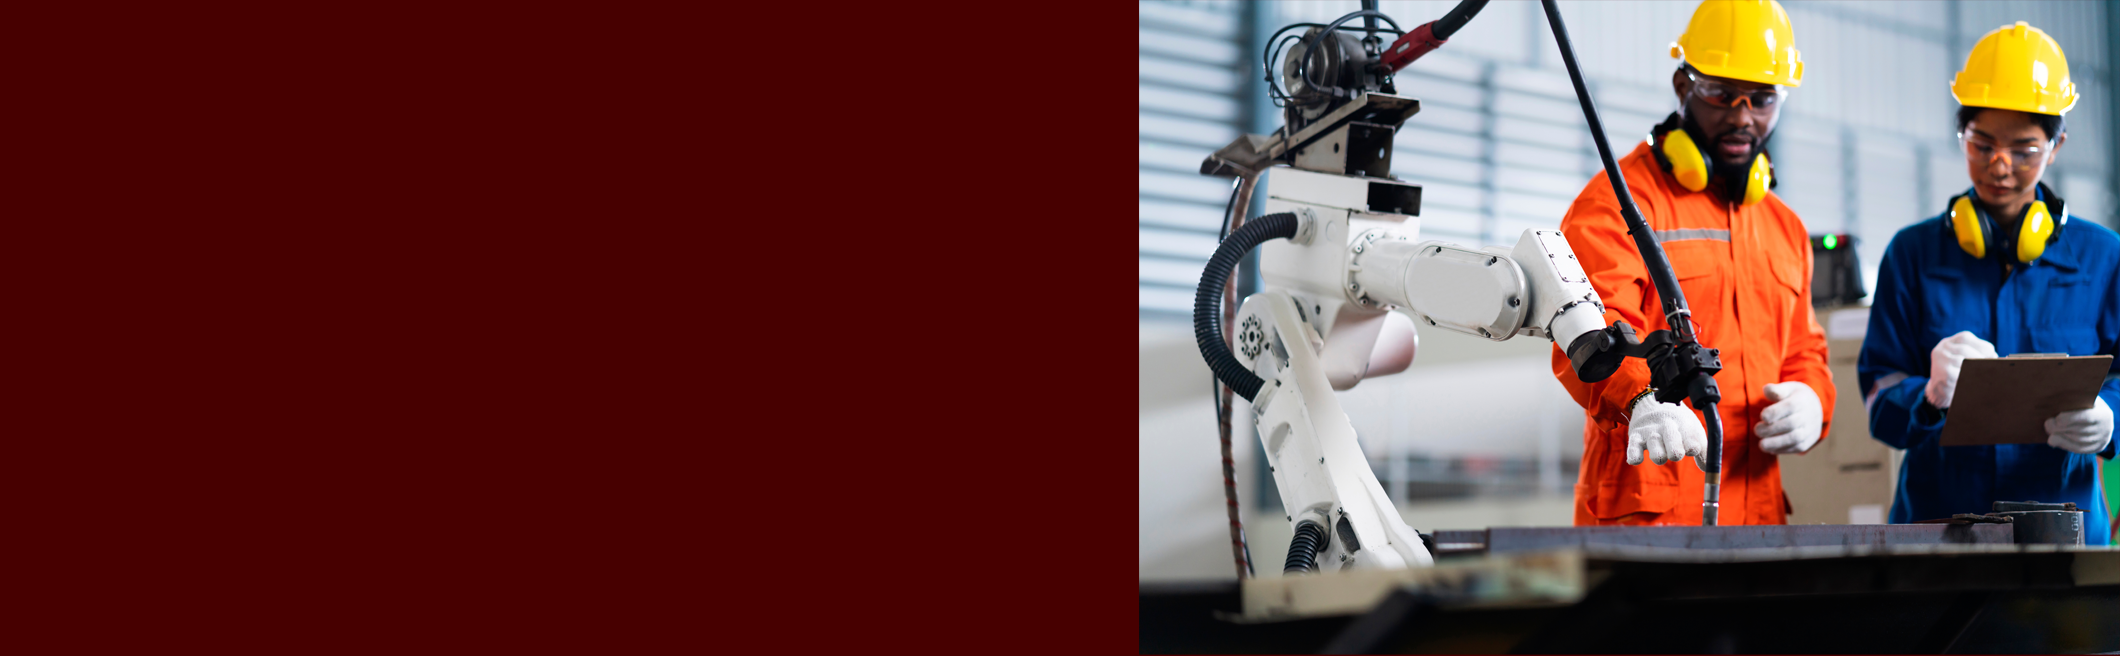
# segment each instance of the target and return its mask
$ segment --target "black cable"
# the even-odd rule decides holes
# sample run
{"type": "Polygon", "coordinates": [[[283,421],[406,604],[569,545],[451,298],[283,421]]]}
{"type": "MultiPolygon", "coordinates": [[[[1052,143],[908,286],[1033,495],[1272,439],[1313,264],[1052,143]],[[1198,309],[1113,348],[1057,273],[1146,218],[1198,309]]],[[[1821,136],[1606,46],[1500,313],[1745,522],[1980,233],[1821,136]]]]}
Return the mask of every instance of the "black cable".
{"type": "MultiPolygon", "coordinates": [[[[1275,101],[1275,107],[1286,107],[1291,103],[1301,106],[1311,105],[1330,98],[1317,98],[1314,91],[1306,90],[1302,96],[1292,95],[1279,88],[1276,74],[1268,76],[1270,95],[1275,101]]],[[[1281,52],[1290,41],[1299,42],[1303,41],[1303,35],[1291,35],[1284,38],[1274,46],[1274,51],[1269,55],[1270,59],[1279,57],[1281,52]]],[[[1299,62],[1298,74],[1303,72],[1305,65],[1299,62]]]]}
{"type": "Polygon", "coordinates": [[[1706,404],[1706,408],[1700,408],[1705,420],[1703,425],[1707,438],[1707,447],[1703,462],[1705,474],[1710,477],[1712,482],[1720,483],[1719,475],[1721,471],[1723,425],[1715,404],[1706,404]]]}
{"type": "Polygon", "coordinates": [[[1464,0],[1436,21],[1431,29],[1431,33],[1437,40],[1446,40],[1457,31],[1472,18],[1487,4],[1488,0],[1464,0]]]}
{"type": "MultiPolygon", "coordinates": [[[[1651,354],[1652,373],[1659,368],[1658,357],[1695,358],[1701,354],[1687,305],[1668,260],[1635,203],[1617,164],[1572,49],[1572,45],[1555,0],[1541,0],[1542,7],[1547,16],[1610,183],[1633,238],[1661,298],[1669,328],[1679,342],[1661,355],[1651,354]]],[[[1684,394],[1703,415],[1708,447],[1702,463],[1708,482],[1704,492],[1703,525],[1718,525],[1722,459],[1723,425],[1717,409],[1719,394],[1712,375],[1720,366],[1710,369],[1695,361],[1678,363],[1682,375],[1676,382],[1685,386],[1684,394]],[[1712,511],[1706,496],[1711,492],[1718,498],[1712,511]]],[[[1658,389],[1658,401],[1676,402],[1664,396],[1672,390],[1658,389]]],[[[1707,360],[1713,364],[1713,350],[1707,350],[1707,360]]]]}
{"type": "MultiPolygon", "coordinates": [[[[1276,107],[1286,108],[1289,104],[1306,105],[1315,104],[1318,99],[1305,99],[1315,93],[1306,89],[1303,97],[1294,96],[1278,86],[1278,75],[1271,65],[1273,61],[1280,59],[1290,41],[1301,43],[1305,36],[1298,34],[1281,38],[1268,47],[1266,58],[1268,71],[1266,77],[1269,84],[1269,94],[1276,107]]],[[[1298,74],[1303,74],[1307,67],[1306,62],[1297,62],[1298,74]]],[[[1276,32],[1275,37],[1279,36],[1280,32],[1276,32]]]]}
{"type": "Polygon", "coordinates": [[[1689,310],[1666,255],[1654,239],[1653,233],[1638,209],[1617,164],[1572,49],[1572,45],[1554,0],[1541,0],[1595,143],[1609,182],[1614,191],[1623,216],[1662,301],[1665,315],[1672,330],[1687,341],[1692,339],[1689,310]]]}
{"type": "Polygon", "coordinates": [[[1218,378],[1217,379],[1211,371],[1211,397],[1216,412],[1216,416],[1218,424],[1225,419],[1225,411],[1221,401],[1221,394],[1223,386],[1218,378]]]}
{"type": "MultiPolygon", "coordinates": [[[[1267,42],[1291,29],[1302,27],[1316,27],[1320,28],[1327,27],[1327,24],[1304,22],[1306,23],[1291,23],[1281,28],[1268,37],[1267,42]]],[[[1378,27],[1378,32],[1385,32],[1403,35],[1405,32],[1394,25],[1390,27],[1378,27]]]]}
{"type": "Polygon", "coordinates": [[[1324,32],[1328,33],[1345,23],[1355,18],[1369,16],[1373,16],[1390,24],[1393,29],[1400,29],[1396,22],[1380,11],[1370,10],[1359,10],[1343,16],[1328,24],[1324,32]]]}
{"type": "MultiPolygon", "coordinates": [[[[1330,88],[1333,92],[1328,94],[1321,91],[1324,87],[1311,79],[1311,70],[1310,63],[1313,56],[1320,53],[1319,49],[1325,42],[1329,42],[1335,47],[1335,54],[1341,55],[1341,61],[1345,60],[1344,53],[1340,52],[1340,40],[1331,37],[1334,27],[1329,27],[1317,33],[1317,42],[1309,44],[1304,51],[1303,58],[1298,64],[1297,74],[1307,87],[1325,96],[1325,102],[1330,102],[1330,99],[1339,95],[1340,88],[1336,82],[1330,88]]],[[[1305,41],[1310,40],[1306,36],[1305,41]]]]}
{"type": "MultiPolygon", "coordinates": [[[[1268,40],[1290,29],[1300,27],[1316,27],[1323,28],[1328,24],[1303,22],[1301,23],[1291,23],[1276,31],[1268,40]]],[[[1403,35],[1405,32],[1394,25],[1389,27],[1380,26],[1376,29],[1380,32],[1386,32],[1403,35]]]]}
{"type": "MultiPolygon", "coordinates": [[[[1330,40],[1338,53],[1342,45],[1338,40],[1330,38],[1333,32],[1352,19],[1359,17],[1367,18],[1372,17],[1381,19],[1391,24],[1394,29],[1398,29],[1398,24],[1380,11],[1364,9],[1344,15],[1329,24],[1316,35],[1319,41],[1330,40]]],[[[1310,79],[1307,64],[1298,71],[1306,85],[1316,88],[1321,85],[1310,79]]],[[[1335,82],[1330,88],[1334,91],[1329,97],[1342,97],[1344,88],[1335,82]]],[[[1305,60],[1317,46],[1313,45],[1311,50],[1305,50],[1305,60]]],[[[1347,61],[1347,56],[1342,52],[1339,57],[1342,62],[1347,61]]]]}
{"type": "MultiPolygon", "coordinates": [[[[1321,100],[1329,100],[1329,93],[1320,99],[1307,100],[1292,96],[1278,86],[1277,71],[1274,64],[1288,40],[1305,41],[1305,35],[1298,35],[1276,41],[1284,33],[1291,29],[1312,27],[1325,28],[1320,34],[1328,33],[1346,20],[1355,17],[1364,17],[1366,21],[1373,17],[1359,11],[1348,15],[1331,24],[1305,23],[1292,23],[1277,30],[1266,39],[1268,45],[1263,54],[1262,66],[1269,86],[1269,94],[1276,102],[1276,107],[1285,107],[1284,101],[1295,101],[1300,105],[1314,104],[1321,100]]],[[[1402,35],[1406,33],[1391,19],[1380,12],[1371,12],[1374,18],[1380,18],[1390,24],[1390,28],[1378,27],[1374,31],[1402,35]]],[[[1298,74],[1304,76],[1305,84],[1313,84],[1307,78],[1308,66],[1299,62],[1298,74]]]]}
{"type": "MultiPolygon", "coordinates": [[[[1329,40],[1334,51],[1340,54],[1340,62],[1346,62],[1346,53],[1340,53],[1340,39],[1330,37],[1334,30],[1340,30],[1340,25],[1346,25],[1346,21],[1352,21],[1358,17],[1365,19],[1376,17],[1390,23],[1394,31],[1399,27],[1399,21],[1395,21],[1380,11],[1372,11],[1372,8],[1363,8],[1363,11],[1356,11],[1325,24],[1325,30],[1318,30],[1319,45],[1314,45],[1305,51],[1306,66],[1294,70],[1304,78],[1304,85],[1317,89],[1324,86],[1310,79],[1310,67],[1308,61],[1310,54],[1329,40]]],[[[1353,93],[1344,93],[1337,80],[1332,82],[1331,93],[1327,93],[1327,100],[1344,96],[1353,96],[1353,93]]]]}

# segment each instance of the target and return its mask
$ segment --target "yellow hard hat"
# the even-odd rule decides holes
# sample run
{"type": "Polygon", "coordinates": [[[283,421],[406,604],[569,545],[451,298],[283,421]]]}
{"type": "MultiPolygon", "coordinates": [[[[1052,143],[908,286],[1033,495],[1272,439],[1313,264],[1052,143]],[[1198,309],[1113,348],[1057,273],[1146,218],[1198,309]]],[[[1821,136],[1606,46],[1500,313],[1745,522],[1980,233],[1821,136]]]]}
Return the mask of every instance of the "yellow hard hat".
{"type": "Polygon", "coordinates": [[[1804,69],[1799,53],[1793,45],[1793,31],[1787,14],[1779,3],[1772,0],[1706,0],[1696,9],[1685,31],[1671,46],[1671,57],[1679,58],[1700,72],[1711,76],[1794,87],[1800,85],[1804,69]]]}
{"type": "Polygon", "coordinates": [[[2021,21],[1988,32],[1972,49],[1962,70],[1953,77],[1951,88],[1954,96],[1961,105],[2013,110],[2048,115],[2063,115],[2075,105],[2079,97],[2070,76],[2064,53],[2055,41],[2044,32],[2021,21]]]}

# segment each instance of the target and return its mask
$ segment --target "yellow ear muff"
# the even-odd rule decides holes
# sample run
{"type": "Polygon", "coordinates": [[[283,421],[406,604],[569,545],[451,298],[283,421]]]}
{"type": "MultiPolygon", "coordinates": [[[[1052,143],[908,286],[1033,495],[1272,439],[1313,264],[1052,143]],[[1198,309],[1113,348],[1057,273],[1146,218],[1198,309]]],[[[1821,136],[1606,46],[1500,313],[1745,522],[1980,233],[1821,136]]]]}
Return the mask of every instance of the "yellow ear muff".
{"type": "Polygon", "coordinates": [[[2034,201],[2030,205],[2021,223],[2020,233],[2016,247],[2016,257],[2021,262],[2030,263],[2042,255],[2050,236],[2055,232],[2055,222],[2043,201],[2034,201]]]}
{"type": "Polygon", "coordinates": [[[1763,199],[1772,183],[1772,176],[1766,155],[1762,154],[1756,157],[1749,170],[1747,183],[1742,201],[1742,205],[1752,205],[1763,199]]]}
{"type": "Polygon", "coordinates": [[[1684,130],[1674,129],[1665,133],[1663,142],[1659,147],[1666,159],[1671,165],[1672,172],[1681,185],[1690,191],[1700,191],[1706,187],[1709,177],[1710,170],[1701,153],[1700,149],[1684,130]]]}
{"type": "Polygon", "coordinates": [[[1949,220],[1958,242],[1964,251],[1975,258],[1984,258],[1987,240],[1985,236],[1986,228],[1968,195],[1961,195],[1954,200],[1949,211],[1949,220]]]}

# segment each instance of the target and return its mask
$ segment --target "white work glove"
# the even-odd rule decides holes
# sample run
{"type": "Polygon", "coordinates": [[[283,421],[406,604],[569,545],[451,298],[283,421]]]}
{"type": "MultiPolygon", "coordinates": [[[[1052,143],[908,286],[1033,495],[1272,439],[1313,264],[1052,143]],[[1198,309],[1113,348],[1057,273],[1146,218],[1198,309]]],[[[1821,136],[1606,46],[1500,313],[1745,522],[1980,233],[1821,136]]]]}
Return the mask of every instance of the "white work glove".
{"type": "Polygon", "coordinates": [[[1964,360],[1968,358],[1998,358],[1994,345],[1967,331],[1962,331],[1941,340],[1931,353],[1931,374],[1925,390],[1926,399],[1934,408],[1947,409],[1951,405],[1958,376],[1964,360]]]}
{"type": "Polygon", "coordinates": [[[1822,405],[1814,390],[1803,382],[1789,381],[1764,386],[1765,397],[1772,403],[1762,412],[1760,423],[1754,428],[1754,433],[1759,439],[1759,447],[1765,452],[1784,455],[1802,453],[1810,449],[1821,437],[1823,416],[1822,405]]]}
{"type": "Polygon", "coordinates": [[[1694,455],[1696,464],[1705,472],[1705,466],[1698,460],[1706,453],[1707,439],[1704,428],[1699,418],[1691,409],[1679,404],[1660,403],[1650,394],[1637,401],[1631,411],[1625,462],[1630,465],[1641,464],[1645,451],[1653,462],[1660,465],[1694,455]]]}
{"type": "Polygon", "coordinates": [[[2043,425],[2049,436],[2048,445],[2078,454],[2092,454],[2102,451],[2111,438],[2114,428],[2114,414],[2102,397],[2098,397],[2093,408],[2063,412],[2046,420],[2043,425]]]}

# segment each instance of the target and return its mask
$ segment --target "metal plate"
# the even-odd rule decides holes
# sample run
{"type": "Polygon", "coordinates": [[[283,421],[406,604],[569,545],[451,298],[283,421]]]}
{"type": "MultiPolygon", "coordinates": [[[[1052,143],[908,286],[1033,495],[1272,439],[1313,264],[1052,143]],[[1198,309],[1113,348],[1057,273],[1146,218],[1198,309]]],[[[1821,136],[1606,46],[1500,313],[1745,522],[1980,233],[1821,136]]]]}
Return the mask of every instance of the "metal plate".
{"type": "Polygon", "coordinates": [[[1675,526],[1498,527],[1480,530],[1446,530],[1433,533],[1439,556],[1457,553],[1501,553],[1599,545],[1688,549],[1730,549],[1847,546],[1883,547],[1909,545],[1956,544],[2015,545],[2013,527],[2000,524],[1959,525],[1794,525],[1689,527],[1675,526]]]}

